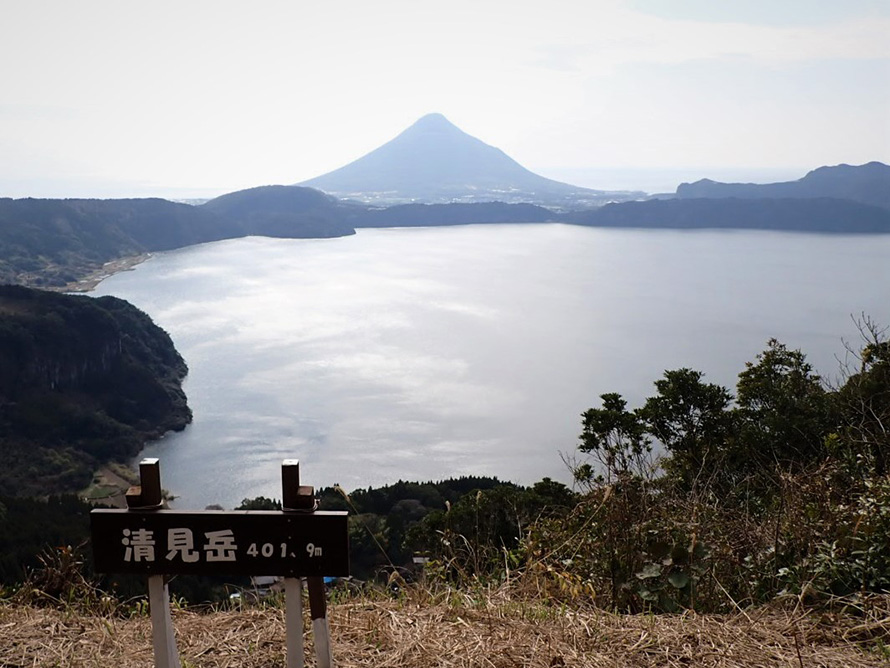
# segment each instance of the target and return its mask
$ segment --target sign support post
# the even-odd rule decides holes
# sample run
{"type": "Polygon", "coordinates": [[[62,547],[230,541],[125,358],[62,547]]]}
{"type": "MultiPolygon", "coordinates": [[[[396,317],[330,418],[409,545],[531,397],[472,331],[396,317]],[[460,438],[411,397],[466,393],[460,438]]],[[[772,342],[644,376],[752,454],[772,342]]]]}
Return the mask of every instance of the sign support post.
{"type": "MultiPolygon", "coordinates": [[[[285,577],[286,634],[286,646],[287,668],[303,668],[304,664],[302,587],[302,578],[285,577]]],[[[282,462],[282,511],[299,511],[301,501],[300,494],[299,461],[295,459],[287,459],[282,462]]],[[[312,495],[310,491],[310,500],[312,495]]]]}
{"type": "MultiPolygon", "coordinates": [[[[149,606],[152,625],[153,647],[156,668],[181,668],[172,622],[170,607],[169,589],[164,575],[157,574],[148,576],[149,606]]],[[[140,463],[140,486],[130,488],[125,495],[128,510],[144,510],[161,509],[163,502],[160,481],[159,459],[155,458],[145,458],[140,463]]]]}
{"type": "MultiPolygon", "coordinates": [[[[331,648],[329,627],[326,616],[324,578],[319,576],[307,577],[313,632],[318,668],[331,668],[333,664],[331,648]]],[[[284,512],[311,512],[315,510],[316,504],[313,487],[300,485],[299,462],[296,458],[282,461],[282,508],[284,512]]],[[[289,615],[291,608],[291,597],[296,599],[293,607],[299,616],[299,639],[292,644],[291,635],[295,632],[288,617],[288,668],[303,668],[302,615],[302,581],[286,577],[285,584],[286,606],[289,615]],[[299,652],[299,660],[292,663],[292,649],[299,652]],[[297,594],[290,594],[295,589],[297,594]]]]}
{"type": "Polygon", "coordinates": [[[307,577],[310,606],[310,614],[312,622],[318,668],[331,668],[333,664],[332,650],[331,646],[329,621],[326,615],[326,604],[324,582],[323,577],[307,577]]]}
{"type": "Polygon", "coordinates": [[[287,576],[284,581],[285,587],[285,602],[286,612],[285,616],[286,636],[286,668],[304,668],[303,621],[302,590],[302,579],[287,576]]]}

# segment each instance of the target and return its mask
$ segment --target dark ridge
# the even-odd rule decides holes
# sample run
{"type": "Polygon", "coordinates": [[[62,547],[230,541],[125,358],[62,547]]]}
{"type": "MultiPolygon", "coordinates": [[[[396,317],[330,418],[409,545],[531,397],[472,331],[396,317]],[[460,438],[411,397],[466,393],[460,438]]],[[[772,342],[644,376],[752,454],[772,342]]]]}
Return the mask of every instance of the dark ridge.
{"type": "Polygon", "coordinates": [[[273,237],[298,238],[326,238],[354,234],[354,229],[343,222],[343,206],[335,199],[317,190],[294,186],[273,185],[258,187],[226,194],[209,201],[199,208],[234,221],[250,234],[273,237]]]}
{"type": "Polygon", "coordinates": [[[235,223],[192,206],[156,199],[88,200],[10,199],[0,199],[0,282],[26,284],[44,287],[61,287],[94,271],[110,260],[146,252],[167,250],[204,242],[245,235],[245,231],[235,223]]]}
{"type": "Polygon", "coordinates": [[[563,221],[588,226],[609,227],[680,229],[743,229],[835,233],[890,233],[890,211],[881,208],[847,200],[826,198],[816,199],[684,199],[652,200],[608,205],[596,210],[569,214],[562,217],[563,221]]]}
{"type": "Polygon", "coordinates": [[[692,183],[684,183],[677,188],[676,197],[683,199],[694,198],[772,198],[826,198],[845,199],[890,209],[890,166],[875,161],[859,166],[842,165],[818,167],[797,181],[763,184],[723,183],[705,179],[692,183]]]}
{"type": "Polygon", "coordinates": [[[168,335],[144,313],[123,300],[112,297],[95,298],[54,293],[17,286],[0,286],[0,449],[5,463],[0,472],[0,495],[37,495],[76,490],[88,484],[96,467],[110,461],[124,462],[136,455],[145,443],[171,430],[182,430],[192,419],[181,384],[188,370],[168,335]]]}

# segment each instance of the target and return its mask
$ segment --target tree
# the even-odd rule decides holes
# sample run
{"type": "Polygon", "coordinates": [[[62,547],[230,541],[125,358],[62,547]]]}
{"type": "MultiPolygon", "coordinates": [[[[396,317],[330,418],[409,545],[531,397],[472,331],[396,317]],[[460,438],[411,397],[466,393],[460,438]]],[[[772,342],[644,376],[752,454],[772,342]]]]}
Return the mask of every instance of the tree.
{"type": "Polygon", "coordinates": [[[596,474],[590,464],[583,464],[575,468],[575,478],[580,482],[591,483],[598,480],[610,483],[616,478],[631,476],[642,477],[650,473],[648,456],[651,452],[651,441],[647,438],[645,425],[638,411],[628,411],[626,401],[617,393],[601,394],[603,408],[590,408],[582,414],[583,433],[579,437],[581,441],[578,448],[581,452],[592,453],[601,465],[602,472],[596,474]]]}
{"type": "Polygon", "coordinates": [[[262,496],[260,496],[253,498],[244,498],[241,503],[235,510],[281,510],[282,506],[280,501],[262,496]]]}
{"type": "Polygon", "coordinates": [[[836,394],[838,410],[840,414],[840,439],[855,458],[857,468],[877,476],[885,476],[888,466],[887,458],[890,447],[890,342],[871,319],[865,317],[858,324],[865,345],[858,353],[847,347],[858,363],[858,370],[851,373],[845,369],[846,380],[836,394]]]}
{"type": "Polygon", "coordinates": [[[758,355],[756,363],[749,362],[739,377],[737,388],[738,416],[740,420],[739,444],[744,450],[739,455],[774,470],[776,465],[798,469],[825,455],[824,440],[834,421],[832,414],[830,397],[800,350],[788,350],[786,346],[775,339],[770,339],[766,350],[758,355]]]}
{"type": "Polygon", "coordinates": [[[725,387],[714,384],[702,382],[703,373],[690,369],[683,368],[664,372],[664,378],[654,382],[658,394],[647,399],[640,413],[646,423],[649,432],[663,444],[671,456],[665,463],[666,470],[678,481],[687,487],[692,487],[704,472],[715,472],[721,454],[732,431],[733,415],[728,409],[733,397],[725,387]]]}
{"type": "Polygon", "coordinates": [[[465,494],[445,511],[432,511],[408,531],[406,542],[410,548],[447,563],[461,573],[477,575],[499,571],[505,564],[505,559],[519,559],[515,551],[521,544],[531,526],[542,519],[565,516],[577,503],[579,497],[562,484],[545,477],[529,489],[507,484],[474,493],[465,494]]]}

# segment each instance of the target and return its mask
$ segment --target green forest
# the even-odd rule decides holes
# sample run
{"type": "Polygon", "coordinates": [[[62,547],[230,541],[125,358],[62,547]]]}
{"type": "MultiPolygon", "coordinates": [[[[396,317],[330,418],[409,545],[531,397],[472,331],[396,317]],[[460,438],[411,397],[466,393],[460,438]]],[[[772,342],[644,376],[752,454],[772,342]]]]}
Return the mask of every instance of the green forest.
{"type": "Polygon", "coordinates": [[[170,430],[182,429],[192,419],[181,384],[188,370],[168,335],[145,314],[127,302],[113,297],[94,298],[53,293],[16,286],[0,286],[0,454],[5,462],[0,471],[0,496],[37,496],[74,492],[88,485],[96,468],[109,461],[128,462],[146,443],[170,430]]]}

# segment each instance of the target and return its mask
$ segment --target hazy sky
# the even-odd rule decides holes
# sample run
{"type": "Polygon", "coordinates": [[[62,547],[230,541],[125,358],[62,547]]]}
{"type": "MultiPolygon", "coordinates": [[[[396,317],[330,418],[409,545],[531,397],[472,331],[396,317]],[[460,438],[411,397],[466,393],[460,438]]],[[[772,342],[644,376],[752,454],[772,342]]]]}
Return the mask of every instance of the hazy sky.
{"type": "Polygon", "coordinates": [[[799,175],[821,164],[890,162],[890,0],[447,0],[270,0],[246,1],[0,0],[0,196],[203,196],[269,183],[295,183],[338,167],[383,144],[427,112],[441,112],[463,130],[503,150],[533,171],[589,186],[616,187],[615,174],[634,179],[632,169],[741,174],[764,167],[799,175]]]}

